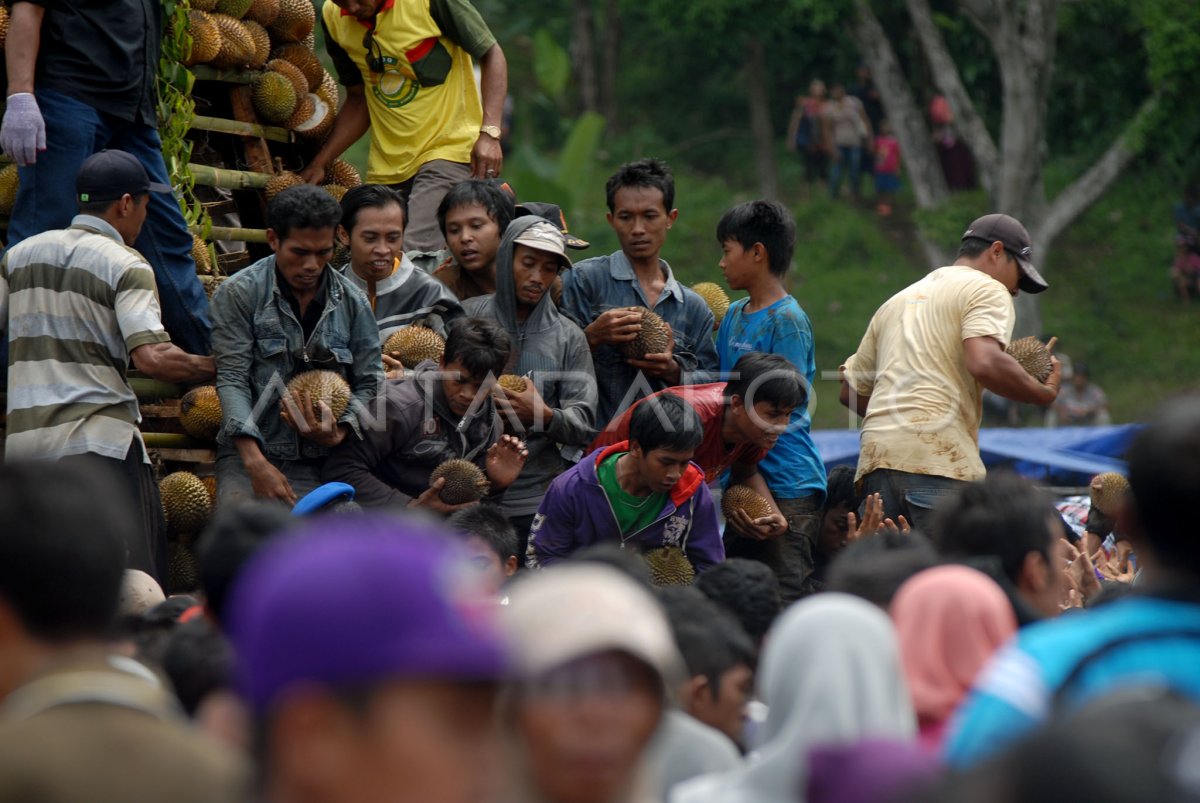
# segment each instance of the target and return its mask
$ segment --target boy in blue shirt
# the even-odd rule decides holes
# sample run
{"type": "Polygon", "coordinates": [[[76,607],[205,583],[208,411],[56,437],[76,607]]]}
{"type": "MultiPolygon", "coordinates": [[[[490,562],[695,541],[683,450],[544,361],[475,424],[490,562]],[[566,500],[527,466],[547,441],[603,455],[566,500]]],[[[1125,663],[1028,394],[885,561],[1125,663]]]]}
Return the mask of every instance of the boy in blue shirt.
{"type": "MultiPolygon", "coordinates": [[[[717,238],[724,252],[720,265],[730,289],[747,291],[750,297],[733,303],[718,329],[716,343],[722,376],[727,378],[740,356],[751,351],[783,355],[802,373],[809,389],[815,377],[814,344],[810,320],[795,298],[788,294],[783,279],[791,262],[796,238],[795,223],[786,208],[777,202],[760,200],[744,203],[726,212],[717,226],[717,238]]],[[[769,565],[778,576],[785,603],[815,591],[810,585],[826,480],[825,469],[810,435],[811,420],[805,402],[794,410],[788,428],[758,466],[789,526],[784,535],[773,538],[749,538],[737,533],[726,533],[728,555],[757,559],[769,565]]]]}

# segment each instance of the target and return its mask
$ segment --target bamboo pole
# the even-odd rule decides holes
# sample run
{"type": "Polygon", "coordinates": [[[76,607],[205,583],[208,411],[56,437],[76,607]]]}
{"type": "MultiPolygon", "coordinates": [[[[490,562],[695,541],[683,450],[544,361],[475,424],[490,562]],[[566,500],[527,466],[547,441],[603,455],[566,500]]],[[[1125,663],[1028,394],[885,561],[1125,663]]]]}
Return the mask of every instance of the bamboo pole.
{"type": "Polygon", "coordinates": [[[145,445],[149,448],[185,449],[203,447],[203,442],[198,441],[185,434],[156,432],[141,432],[145,445]]]}
{"type": "Polygon", "coordinates": [[[283,143],[291,143],[293,134],[287,129],[253,123],[198,115],[193,118],[191,129],[246,136],[257,137],[283,143]]]}
{"type": "Polygon", "coordinates": [[[196,80],[213,81],[240,84],[252,84],[260,72],[241,69],[221,69],[208,65],[196,65],[190,68],[196,80]]]}
{"type": "Polygon", "coordinates": [[[229,189],[252,189],[259,190],[264,189],[273,176],[268,174],[212,167],[213,166],[189,163],[188,168],[196,184],[229,189]]]}
{"type": "MultiPolygon", "coordinates": [[[[267,242],[266,230],[228,227],[219,227],[213,226],[208,233],[208,239],[214,241],[229,241],[263,243],[267,242]]],[[[193,226],[192,231],[196,234],[202,234],[201,226],[193,226]]]]}
{"type": "Polygon", "coordinates": [[[170,398],[178,398],[183,395],[183,390],[179,385],[141,377],[129,377],[128,383],[139,400],[170,398]]]}

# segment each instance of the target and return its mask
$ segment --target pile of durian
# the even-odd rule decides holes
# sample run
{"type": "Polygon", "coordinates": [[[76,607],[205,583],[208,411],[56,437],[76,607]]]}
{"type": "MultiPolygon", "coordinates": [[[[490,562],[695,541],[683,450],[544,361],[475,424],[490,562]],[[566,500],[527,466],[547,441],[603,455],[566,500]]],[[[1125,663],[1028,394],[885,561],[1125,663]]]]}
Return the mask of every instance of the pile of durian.
{"type": "Polygon", "coordinates": [[[314,52],[315,9],[311,0],[192,0],[188,16],[192,47],[185,66],[207,64],[220,69],[248,69],[261,71],[253,86],[254,109],[262,122],[288,128],[301,138],[320,141],[326,137],[332,127],[338,108],[338,93],[335,81],[324,69],[314,52]]]}

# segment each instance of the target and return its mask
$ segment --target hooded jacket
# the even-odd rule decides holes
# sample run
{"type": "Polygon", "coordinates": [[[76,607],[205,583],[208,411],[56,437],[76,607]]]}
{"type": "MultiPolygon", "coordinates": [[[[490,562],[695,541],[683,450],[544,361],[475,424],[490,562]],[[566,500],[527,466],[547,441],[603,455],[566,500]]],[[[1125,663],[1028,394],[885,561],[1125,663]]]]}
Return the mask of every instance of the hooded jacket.
{"type": "Polygon", "coordinates": [[[506,230],[497,255],[496,272],[497,293],[466,300],[463,311],[469,316],[493,319],[505,329],[512,343],[512,353],[506,372],[528,377],[553,413],[547,425],[528,427],[521,435],[526,442],[529,455],[521,474],[505,493],[501,506],[508,517],[533,515],[551,482],[565,470],[592,437],[597,401],[597,392],[590,351],[582,331],[556,309],[548,290],[524,322],[518,323],[516,292],[513,270],[515,239],[532,224],[545,221],[536,216],[524,216],[513,221],[506,230]]]}
{"type": "Polygon", "coordinates": [[[527,553],[527,565],[531,568],[543,567],[567,558],[576,551],[596,543],[618,543],[624,548],[631,543],[640,551],[669,546],[680,546],[698,574],[725,559],[725,554],[715,509],[702,468],[691,462],[668,494],[666,503],[652,524],[635,533],[622,534],[607,495],[597,476],[597,468],[603,460],[616,453],[629,451],[628,440],[597,450],[553,482],[534,518],[527,553]]]}
{"type": "Polygon", "coordinates": [[[429,360],[419,364],[410,378],[385,382],[386,412],[380,426],[364,426],[362,440],[347,439],[332,451],[322,470],[325,482],[346,482],[356,489],[355,501],[366,507],[403,506],[430,487],[430,473],[441,463],[452,458],[467,458],[486,471],[487,449],[499,440],[502,433],[502,422],[489,395],[477,409],[460,418],[449,409],[442,388],[439,363],[429,360]]]}

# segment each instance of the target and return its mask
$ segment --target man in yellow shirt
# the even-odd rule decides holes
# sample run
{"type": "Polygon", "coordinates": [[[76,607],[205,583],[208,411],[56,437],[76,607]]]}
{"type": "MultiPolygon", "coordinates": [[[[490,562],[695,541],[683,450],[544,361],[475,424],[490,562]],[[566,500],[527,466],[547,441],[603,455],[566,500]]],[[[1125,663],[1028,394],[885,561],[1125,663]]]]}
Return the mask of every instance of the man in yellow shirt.
{"type": "Polygon", "coordinates": [[[1047,406],[1057,398],[1062,371],[1056,358],[1045,385],[1032,378],[1005,350],[1012,337],[1015,320],[1013,299],[1019,292],[1040,293],[1049,287],[1031,262],[1032,244],[1024,225],[1008,215],[992,214],[975,220],[964,234],[955,264],[937,269],[890,298],[874,315],[856,353],[842,367],[841,402],[864,417],[857,474],[863,496],[879,492],[884,500],[884,515],[895,520],[903,514],[916,529],[928,524],[928,513],[939,498],[987,475],[977,447],[981,414],[981,387],[1013,400],[1047,406]]]}
{"type": "Polygon", "coordinates": [[[475,8],[466,0],[326,0],[320,13],[328,51],[347,96],[327,141],[301,175],[308,183],[322,183],[327,166],[370,128],[371,135],[367,182],[393,186],[405,197],[410,214],[405,247],[415,251],[434,251],[445,247],[435,214],[442,197],[455,184],[470,177],[493,178],[501,172],[503,160],[499,129],[507,87],[507,66],[504,53],[475,8]],[[481,87],[476,86],[472,59],[480,61],[481,87]]]}

